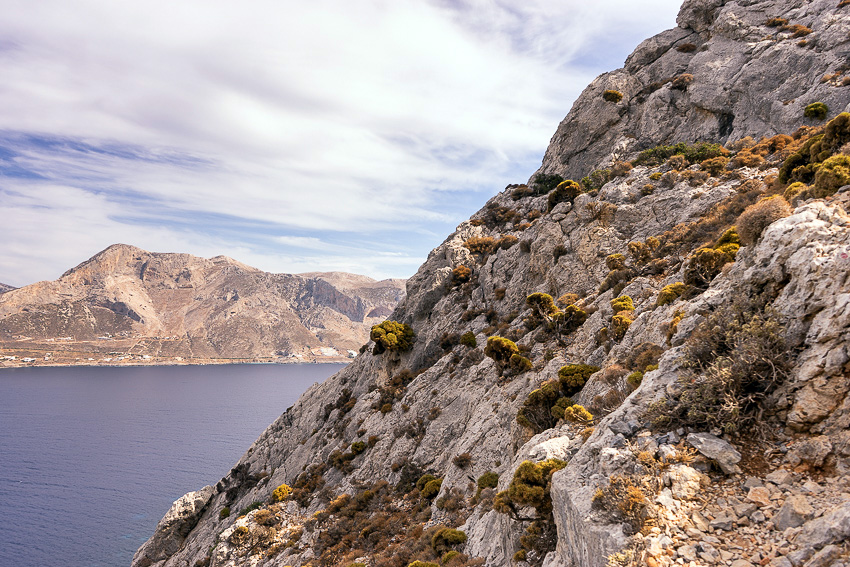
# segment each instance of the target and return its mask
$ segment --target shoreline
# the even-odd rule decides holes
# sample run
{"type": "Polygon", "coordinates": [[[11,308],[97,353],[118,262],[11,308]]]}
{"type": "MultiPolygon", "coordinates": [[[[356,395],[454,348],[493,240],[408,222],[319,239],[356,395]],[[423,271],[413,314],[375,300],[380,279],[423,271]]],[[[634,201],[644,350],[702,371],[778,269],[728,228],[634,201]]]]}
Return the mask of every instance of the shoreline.
{"type": "Polygon", "coordinates": [[[99,363],[90,361],[68,362],[45,361],[39,360],[31,362],[4,361],[0,362],[0,372],[4,369],[26,368],[67,367],[103,367],[116,368],[120,367],[175,366],[201,366],[265,364],[274,365],[309,364],[347,364],[355,360],[350,358],[336,357],[319,358],[307,360],[220,359],[203,359],[175,361],[153,361],[147,362],[134,360],[126,362],[107,362],[99,363]]]}

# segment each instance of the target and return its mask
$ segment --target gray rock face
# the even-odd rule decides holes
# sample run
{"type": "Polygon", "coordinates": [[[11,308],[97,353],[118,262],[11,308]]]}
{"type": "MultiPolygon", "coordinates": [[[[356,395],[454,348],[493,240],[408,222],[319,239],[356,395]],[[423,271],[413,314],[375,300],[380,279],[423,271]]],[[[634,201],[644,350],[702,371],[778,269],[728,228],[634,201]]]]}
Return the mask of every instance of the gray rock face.
{"type": "Polygon", "coordinates": [[[211,486],[206,486],[200,490],[188,493],[177,500],[157,525],[155,535],[140,548],[134,556],[132,564],[136,567],[146,567],[166,559],[179,550],[185,539],[197,523],[205,507],[216,490],[211,486]]]}
{"type": "Polygon", "coordinates": [[[741,471],[737,465],[741,458],[741,454],[729,443],[713,435],[706,433],[693,433],[688,435],[687,442],[703,455],[717,463],[725,474],[733,474],[741,471]]]}
{"type": "Polygon", "coordinates": [[[817,100],[828,105],[831,116],[850,109],[850,102],[843,88],[821,81],[822,76],[836,72],[850,56],[850,16],[832,0],[817,0],[809,2],[777,1],[687,0],[683,5],[677,20],[679,27],[646,40],[627,58],[624,68],[600,75],[581,94],[551,140],[539,173],[557,173],[576,180],[596,169],[635,152],[664,143],[707,141],[727,142],[751,135],[756,138],[794,131],[801,124],[804,107],[817,100]],[[772,17],[785,17],[791,25],[807,26],[813,31],[802,39],[778,28],[764,25],[772,17]],[[602,100],[603,91],[613,89],[625,94],[619,104],[602,100]],[[684,90],[674,87],[672,78],[688,74],[694,78],[684,90]]]}

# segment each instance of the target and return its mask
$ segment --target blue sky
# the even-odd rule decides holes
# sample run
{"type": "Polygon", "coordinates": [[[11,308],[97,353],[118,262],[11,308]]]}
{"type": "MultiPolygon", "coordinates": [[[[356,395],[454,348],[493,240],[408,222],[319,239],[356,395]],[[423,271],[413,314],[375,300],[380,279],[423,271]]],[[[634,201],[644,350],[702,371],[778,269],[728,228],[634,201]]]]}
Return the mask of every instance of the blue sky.
{"type": "Polygon", "coordinates": [[[552,133],[586,84],[601,72],[617,68],[641,40],[674,25],[679,2],[670,0],[581,2],[541,0],[317,0],[313,2],[191,0],[132,3],[97,0],[6,0],[0,26],[0,237],[0,282],[19,286],[57,276],[111,244],[121,242],[160,252],[186,252],[207,257],[223,254],[270,272],[343,270],[377,277],[409,277],[447,234],[507,184],[526,181],[539,164],[552,133]]]}

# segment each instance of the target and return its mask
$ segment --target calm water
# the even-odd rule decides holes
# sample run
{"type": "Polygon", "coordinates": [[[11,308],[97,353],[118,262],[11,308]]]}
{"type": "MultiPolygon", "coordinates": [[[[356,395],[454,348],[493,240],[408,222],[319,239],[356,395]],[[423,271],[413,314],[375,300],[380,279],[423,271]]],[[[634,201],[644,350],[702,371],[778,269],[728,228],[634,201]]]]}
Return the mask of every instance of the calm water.
{"type": "Polygon", "coordinates": [[[149,536],[172,502],[187,492],[217,481],[226,474],[263,430],[315,382],[320,382],[344,366],[340,364],[308,364],[300,365],[243,365],[105,368],[32,368],[0,369],[0,567],[128,567],[134,552],[149,536]]]}

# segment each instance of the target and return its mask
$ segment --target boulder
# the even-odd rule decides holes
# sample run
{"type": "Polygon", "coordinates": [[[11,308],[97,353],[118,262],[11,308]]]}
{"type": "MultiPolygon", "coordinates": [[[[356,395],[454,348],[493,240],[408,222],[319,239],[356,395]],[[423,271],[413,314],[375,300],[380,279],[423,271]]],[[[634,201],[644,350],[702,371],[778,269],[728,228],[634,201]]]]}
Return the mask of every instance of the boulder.
{"type": "Polygon", "coordinates": [[[712,434],[706,433],[690,433],[687,438],[687,442],[703,455],[708,458],[716,462],[721,469],[726,474],[731,474],[740,473],[740,468],[736,465],[741,459],[741,454],[729,443],[712,434]]]}

